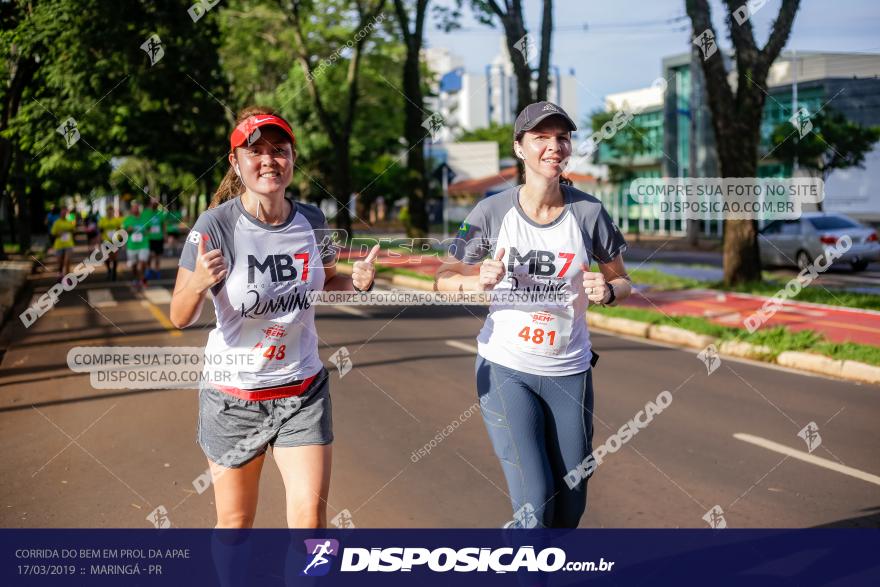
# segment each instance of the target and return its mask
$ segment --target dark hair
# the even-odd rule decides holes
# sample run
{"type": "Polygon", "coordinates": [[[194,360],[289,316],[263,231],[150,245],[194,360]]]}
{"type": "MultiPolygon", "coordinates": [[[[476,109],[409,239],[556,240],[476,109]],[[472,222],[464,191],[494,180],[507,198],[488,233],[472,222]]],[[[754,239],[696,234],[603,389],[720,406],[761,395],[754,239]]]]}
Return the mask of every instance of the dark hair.
{"type": "MultiPolygon", "coordinates": [[[[244,186],[239,177],[235,172],[231,164],[227,172],[216,191],[210,203],[209,208],[213,208],[241,194],[244,190],[244,186]]],[[[269,107],[256,105],[252,105],[240,110],[236,118],[235,127],[248,118],[255,115],[262,115],[281,116],[275,110],[269,107]]],[[[291,145],[295,153],[295,145],[291,145]]]]}

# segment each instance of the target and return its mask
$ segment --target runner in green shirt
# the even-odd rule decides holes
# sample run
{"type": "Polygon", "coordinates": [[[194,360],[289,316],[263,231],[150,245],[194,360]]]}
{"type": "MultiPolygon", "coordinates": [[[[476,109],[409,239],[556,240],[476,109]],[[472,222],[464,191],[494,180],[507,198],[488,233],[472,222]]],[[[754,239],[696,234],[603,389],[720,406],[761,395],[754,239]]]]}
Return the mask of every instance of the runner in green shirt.
{"type": "Polygon", "coordinates": [[[139,202],[133,202],[129,214],[123,219],[122,227],[128,234],[128,239],[126,244],[127,262],[132,272],[134,279],[132,284],[136,287],[143,287],[146,282],[144,275],[144,270],[149,259],[149,249],[146,234],[145,220],[139,202]]]}
{"type": "Polygon", "coordinates": [[[74,234],[76,227],[75,221],[68,218],[69,209],[65,206],[61,210],[61,214],[59,218],[54,221],[49,233],[55,237],[53,247],[58,258],[59,282],[70,271],[70,253],[74,244],[74,234]]]}
{"type": "Polygon", "coordinates": [[[146,233],[149,249],[149,258],[146,270],[146,279],[157,279],[160,277],[159,268],[159,263],[163,252],[165,235],[166,213],[159,209],[159,201],[153,200],[149,208],[145,209],[142,214],[145,220],[146,233]]]}
{"type": "Polygon", "coordinates": [[[180,254],[178,247],[181,230],[183,224],[182,217],[182,213],[179,209],[177,211],[166,208],[165,212],[166,228],[168,236],[167,242],[166,255],[173,258],[179,258],[180,254]]]}

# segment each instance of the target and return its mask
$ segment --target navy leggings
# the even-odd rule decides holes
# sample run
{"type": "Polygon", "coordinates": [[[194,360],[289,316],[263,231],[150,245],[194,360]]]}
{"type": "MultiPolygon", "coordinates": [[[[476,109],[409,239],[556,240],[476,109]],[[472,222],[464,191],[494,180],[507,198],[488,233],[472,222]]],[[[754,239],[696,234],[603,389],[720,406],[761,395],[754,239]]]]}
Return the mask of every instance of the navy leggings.
{"type": "Polygon", "coordinates": [[[593,405],[592,370],[568,376],[539,376],[504,367],[478,356],[476,363],[477,386],[484,421],[496,454],[500,460],[506,479],[516,520],[536,517],[524,527],[576,528],[586,508],[587,481],[583,481],[571,490],[564,479],[565,475],[584,461],[592,450],[592,428],[593,405]]]}

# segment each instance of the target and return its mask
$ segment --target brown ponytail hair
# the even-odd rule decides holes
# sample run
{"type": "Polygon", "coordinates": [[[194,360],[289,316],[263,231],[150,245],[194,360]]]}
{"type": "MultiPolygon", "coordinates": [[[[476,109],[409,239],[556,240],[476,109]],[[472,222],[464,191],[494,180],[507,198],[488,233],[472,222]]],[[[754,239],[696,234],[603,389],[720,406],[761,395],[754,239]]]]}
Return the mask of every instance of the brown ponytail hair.
{"type": "MultiPolygon", "coordinates": [[[[227,172],[213,196],[208,208],[213,208],[243,193],[245,188],[231,164],[227,172]]],[[[256,105],[252,105],[240,110],[236,118],[235,126],[237,126],[249,117],[257,115],[264,115],[281,116],[275,110],[269,107],[256,105]]],[[[292,146],[295,154],[295,145],[292,146]]]]}

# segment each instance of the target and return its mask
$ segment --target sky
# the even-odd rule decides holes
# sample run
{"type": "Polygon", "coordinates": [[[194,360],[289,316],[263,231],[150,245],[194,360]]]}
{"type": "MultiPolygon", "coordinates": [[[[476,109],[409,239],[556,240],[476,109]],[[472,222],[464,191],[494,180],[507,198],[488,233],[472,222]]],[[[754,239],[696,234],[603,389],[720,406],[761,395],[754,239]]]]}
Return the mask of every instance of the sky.
{"type": "MultiPolygon", "coordinates": [[[[551,62],[566,73],[573,67],[578,84],[578,122],[583,121],[590,112],[602,108],[607,94],[647,87],[661,72],[661,62],[664,57],[689,51],[692,34],[682,0],[554,0],[554,30],[551,62]]],[[[880,0],[802,0],[785,50],[843,52],[880,53],[880,0]]],[[[426,46],[447,48],[464,58],[466,71],[480,73],[499,51],[503,32],[499,24],[493,29],[474,21],[467,9],[462,23],[464,30],[447,33],[438,30],[432,18],[426,29],[426,46]]],[[[758,43],[763,47],[782,0],[768,0],[751,18],[758,43]]],[[[527,32],[537,37],[540,33],[542,0],[524,0],[527,32]]],[[[722,47],[730,46],[723,20],[723,8],[720,0],[710,0],[714,26],[722,47]]],[[[455,0],[433,0],[430,5],[452,6],[455,0]]]]}

